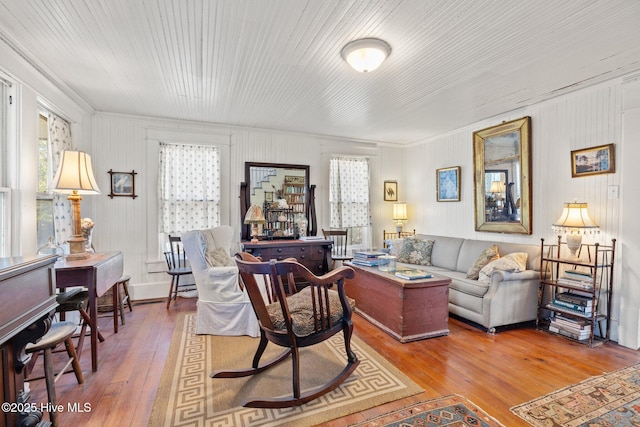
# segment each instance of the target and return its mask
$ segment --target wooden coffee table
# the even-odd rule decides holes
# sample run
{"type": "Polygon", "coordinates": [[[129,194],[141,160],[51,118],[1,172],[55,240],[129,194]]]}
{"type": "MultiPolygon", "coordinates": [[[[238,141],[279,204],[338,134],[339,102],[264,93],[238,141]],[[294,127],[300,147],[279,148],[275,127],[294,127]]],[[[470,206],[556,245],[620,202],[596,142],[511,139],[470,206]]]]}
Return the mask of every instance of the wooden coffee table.
{"type": "Polygon", "coordinates": [[[355,271],[355,277],[347,280],[345,286],[346,294],[355,300],[357,313],[389,334],[402,343],[434,337],[448,335],[448,299],[450,279],[436,275],[432,278],[426,279],[406,280],[398,278],[391,272],[383,272],[374,267],[365,267],[348,262],[344,264],[352,267],[355,271]]]}

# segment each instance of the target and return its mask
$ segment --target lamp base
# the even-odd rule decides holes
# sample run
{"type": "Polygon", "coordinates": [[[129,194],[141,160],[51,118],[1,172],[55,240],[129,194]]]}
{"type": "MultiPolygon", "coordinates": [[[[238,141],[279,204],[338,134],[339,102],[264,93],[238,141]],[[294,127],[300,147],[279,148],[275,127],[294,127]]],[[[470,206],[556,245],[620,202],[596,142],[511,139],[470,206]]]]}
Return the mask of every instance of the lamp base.
{"type": "Polygon", "coordinates": [[[571,261],[577,261],[581,259],[577,255],[577,251],[580,249],[582,238],[581,234],[568,234],[566,237],[567,247],[570,251],[570,255],[566,258],[571,261]]]}
{"type": "Polygon", "coordinates": [[[77,260],[88,259],[92,254],[86,251],[86,246],[85,248],[86,239],[81,236],[74,236],[67,240],[69,247],[70,253],[64,257],[68,260],[77,260]]]}

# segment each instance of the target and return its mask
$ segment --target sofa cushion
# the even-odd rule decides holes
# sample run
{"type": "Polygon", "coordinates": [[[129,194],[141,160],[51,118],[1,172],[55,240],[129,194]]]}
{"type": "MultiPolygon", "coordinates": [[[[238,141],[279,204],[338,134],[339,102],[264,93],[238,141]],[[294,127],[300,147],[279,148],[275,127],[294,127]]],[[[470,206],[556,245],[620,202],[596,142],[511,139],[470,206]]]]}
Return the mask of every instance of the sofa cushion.
{"type": "MultiPolygon", "coordinates": [[[[311,287],[307,287],[297,293],[287,297],[287,303],[292,321],[292,328],[295,335],[302,337],[312,334],[315,330],[311,292],[311,287]]],[[[343,314],[342,306],[338,292],[329,289],[328,293],[331,324],[334,325],[341,321],[343,314]]],[[[275,302],[267,306],[267,310],[275,329],[282,330],[286,330],[286,326],[280,303],[281,302],[275,302]]],[[[352,299],[348,298],[348,303],[353,310],[356,302],[352,299]]]]}
{"type": "Polygon", "coordinates": [[[428,266],[432,265],[431,260],[431,256],[434,244],[434,240],[424,240],[413,237],[411,238],[405,238],[403,244],[402,249],[398,257],[399,262],[409,263],[428,266]]]}
{"type": "Polygon", "coordinates": [[[481,269],[479,276],[479,281],[489,283],[491,275],[494,271],[521,272],[526,270],[528,253],[518,252],[505,255],[505,256],[491,262],[481,269]]]}
{"type": "Polygon", "coordinates": [[[493,261],[499,258],[498,248],[495,244],[484,250],[476,259],[472,265],[468,270],[466,274],[466,278],[474,280],[474,279],[478,279],[480,270],[488,264],[493,261]]]}
{"type": "MultiPolygon", "coordinates": [[[[431,257],[431,261],[433,266],[444,268],[450,270],[456,270],[456,268],[459,252],[464,239],[452,237],[438,236],[433,235],[417,234],[416,237],[425,240],[435,240],[431,257]]],[[[479,250],[476,255],[480,252],[479,250]]]]}
{"type": "Polygon", "coordinates": [[[486,294],[489,288],[489,284],[466,278],[466,273],[460,272],[450,272],[444,275],[451,278],[450,290],[456,290],[465,294],[466,294],[481,298],[486,294]]]}

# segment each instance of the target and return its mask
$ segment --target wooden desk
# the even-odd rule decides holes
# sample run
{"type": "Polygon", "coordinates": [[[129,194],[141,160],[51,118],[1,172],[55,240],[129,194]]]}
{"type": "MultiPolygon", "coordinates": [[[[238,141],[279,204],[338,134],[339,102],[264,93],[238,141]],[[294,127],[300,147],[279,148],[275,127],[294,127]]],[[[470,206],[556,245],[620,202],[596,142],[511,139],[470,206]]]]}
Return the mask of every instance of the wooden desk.
{"type": "MultiPolygon", "coordinates": [[[[24,366],[32,356],[23,352],[27,343],[37,341],[47,332],[56,306],[53,266],[58,256],[50,255],[41,257],[21,258],[0,258],[0,377],[3,385],[0,389],[0,403],[24,403],[29,401],[30,395],[24,388],[24,366]]],[[[41,414],[12,411],[3,411],[0,415],[0,427],[19,426],[26,417],[42,419],[41,414]]]]}
{"type": "Polygon", "coordinates": [[[428,279],[405,280],[397,277],[393,273],[379,271],[377,267],[360,266],[347,262],[346,264],[355,270],[354,278],[345,280],[345,291],[347,295],[355,300],[356,311],[366,319],[377,326],[402,343],[449,334],[448,323],[448,299],[450,279],[445,277],[435,275],[428,279]]]}
{"type": "MultiPolygon", "coordinates": [[[[113,287],[122,275],[123,271],[123,257],[121,252],[93,253],[89,259],[68,261],[62,257],[55,265],[56,275],[56,287],[61,288],[80,286],[88,288],[89,292],[90,339],[91,343],[92,371],[96,372],[98,368],[97,351],[97,320],[98,316],[97,305],[97,299],[113,287]]],[[[117,292],[113,292],[113,306],[115,310],[118,306],[117,292]]],[[[117,316],[113,316],[117,327],[117,316]]]]}

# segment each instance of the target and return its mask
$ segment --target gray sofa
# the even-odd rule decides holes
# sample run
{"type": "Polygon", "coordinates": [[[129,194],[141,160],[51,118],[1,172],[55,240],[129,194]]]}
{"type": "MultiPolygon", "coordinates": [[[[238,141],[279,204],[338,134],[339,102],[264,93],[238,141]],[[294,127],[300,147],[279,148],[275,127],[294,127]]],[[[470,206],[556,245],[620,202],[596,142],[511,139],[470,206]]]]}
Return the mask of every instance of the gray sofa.
{"type": "Polygon", "coordinates": [[[537,316],[540,257],[540,247],[536,245],[499,242],[417,234],[415,238],[434,241],[431,257],[431,266],[401,263],[397,266],[409,266],[447,277],[451,279],[449,290],[449,312],[483,326],[493,333],[497,327],[534,320],[537,316]],[[493,245],[497,245],[501,257],[510,253],[523,252],[528,253],[525,272],[494,271],[487,282],[466,278],[467,272],[484,250],[493,245]]]}

